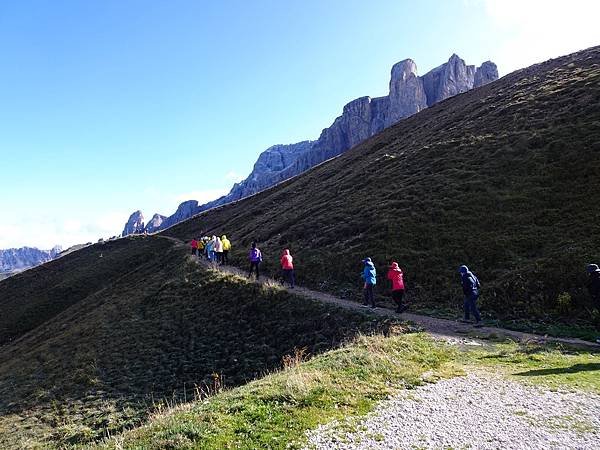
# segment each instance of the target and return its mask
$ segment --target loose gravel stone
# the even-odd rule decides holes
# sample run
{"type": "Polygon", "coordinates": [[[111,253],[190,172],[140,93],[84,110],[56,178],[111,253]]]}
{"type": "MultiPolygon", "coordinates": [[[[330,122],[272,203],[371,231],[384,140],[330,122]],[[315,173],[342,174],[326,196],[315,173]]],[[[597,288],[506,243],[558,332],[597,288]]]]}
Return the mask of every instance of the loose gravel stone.
{"type": "Polygon", "coordinates": [[[381,404],[365,418],[330,423],[308,433],[309,449],[534,449],[600,449],[600,396],[581,392],[556,392],[507,380],[494,375],[470,374],[405,391],[381,404]]]}

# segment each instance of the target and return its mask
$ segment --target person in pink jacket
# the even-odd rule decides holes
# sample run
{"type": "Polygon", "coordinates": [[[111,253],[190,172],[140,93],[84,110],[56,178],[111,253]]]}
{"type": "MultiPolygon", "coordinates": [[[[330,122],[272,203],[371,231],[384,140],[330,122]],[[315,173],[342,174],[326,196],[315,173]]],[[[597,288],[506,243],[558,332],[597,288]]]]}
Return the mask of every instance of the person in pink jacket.
{"type": "Polygon", "coordinates": [[[391,281],[392,285],[392,298],[397,306],[396,312],[401,313],[407,309],[407,306],[403,304],[403,300],[405,288],[403,278],[403,273],[396,262],[392,262],[387,274],[387,279],[391,281]]]}
{"type": "Polygon", "coordinates": [[[290,253],[289,249],[285,249],[282,256],[280,261],[283,275],[283,279],[289,282],[291,288],[293,289],[295,286],[295,279],[293,262],[293,258],[290,253]]]}

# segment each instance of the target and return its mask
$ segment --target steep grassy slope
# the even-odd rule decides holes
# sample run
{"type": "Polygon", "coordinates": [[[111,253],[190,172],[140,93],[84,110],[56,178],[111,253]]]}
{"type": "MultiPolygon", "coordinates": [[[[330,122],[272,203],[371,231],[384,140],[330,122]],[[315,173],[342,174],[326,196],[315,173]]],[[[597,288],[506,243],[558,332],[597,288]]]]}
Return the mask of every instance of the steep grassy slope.
{"type": "MultiPolygon", "coordinates": [[[[591,306],[584,288],[586,262],[600,259],[600,227],[598,201],[600,186],[600,46],[515,72],[491,84],[449,99],[405,120],[342,155],[298,177],[245,200],[206,212],[164,232],[186,240],[202,234],[227,233],[234,241],[233,261],[243,266],[251,240],[257,240],[266,257],[264,268],[275,273],[282,248],[290,248],[296,259],[299,282],[350,298],[360,292],[359,273],[363,256],[372,256],[381,274],[391,260],[397,260],[405,270],[410,297],[416,304],[458,308],[461,295],[456,274],[458,265],[466,262],[480,277],[484,285],[483,306],[485,313],[508,320],[523,317],[544,321],[551,318],[578,324],[598,323],[598,316],[589,313],[591,306]]],[[[383,294],[385,282],[378,284],[379,293],[383,294]]]]}
{"type": "Polygon", "coordinates": [[[168,240],[158,237],[128,239],[90,247],[0,283],[3,313],[0,322],[4,338],[0,351],[0,448],[50,447],[91,441],[139,423],[162,404],[193,399],[200,391],[209,391],[217,385],[236,386],[281,366],[283,357],[305,347],[307,354],[317,354],[336,346],[358,333],[387,327],[385,323],[352,312],[340,311],[294,297],[276,288],[260,287],[238,278],[203,270],[168,240]]]}

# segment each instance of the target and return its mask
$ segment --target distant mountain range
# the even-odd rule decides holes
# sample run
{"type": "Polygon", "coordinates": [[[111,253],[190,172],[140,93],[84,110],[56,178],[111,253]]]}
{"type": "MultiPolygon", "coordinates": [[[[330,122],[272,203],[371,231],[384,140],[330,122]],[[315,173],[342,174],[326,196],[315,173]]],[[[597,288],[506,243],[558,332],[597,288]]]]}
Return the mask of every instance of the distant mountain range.
{"type": "Polygon", "coordinates": [[[56,246],[49,250],[40,250],[36,248],[26,247],[0,250],[0,279],[4,278],[12,274],[38,265],[49,261],[55,258],[61,253],[62,249],[60,246],[56,246]]]}
{"type": "Polygon", "coordinates": [[[342,115],[338,117],[330,127],[324,129],[317,140],[285,145],[275,145],[261,153],[250,175],[240,183],[236,183],[228,194],[214,201],[201,205],[196,200],[189,200],[179,205],[176,212],[167,218],[156,213],[146,226],[141,211],[133,212],[124,228],[123,235],[145,232],[155,232],[169,227],[205,210],[250,196],[301,173],[325,161],[342,153],[401,120],[418,112],[440,101],[498,79],[497,65],[487,60],[479,68],[468,64],[454,53],[447,62],[431,70],[423,76],[418,76],[416,63],[409,58],[392,66],[388,96],[373,98],[367,96],[356,99],[344,106],[342,115]]]}

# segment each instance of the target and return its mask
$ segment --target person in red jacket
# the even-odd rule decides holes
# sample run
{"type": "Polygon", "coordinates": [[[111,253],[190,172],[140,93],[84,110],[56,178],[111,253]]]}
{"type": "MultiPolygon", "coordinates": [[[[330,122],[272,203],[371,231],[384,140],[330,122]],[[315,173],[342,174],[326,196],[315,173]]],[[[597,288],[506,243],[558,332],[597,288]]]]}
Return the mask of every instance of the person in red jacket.
{"type": "Polygon", "coordinates": [[[198,246],[198,242],[194,237],[191,241],[190,246],[191,244],[191,253],[192,255],[196,255],[197,254],[198,246]]]}
{"type": "Polygon", "coordinates": [[[392,285],[392,298],[397,306],[396,312],[401,313],[407,309],[407,306],[403,304],[403,300],[405,288],[403,278],[403,273],[396,262],[392,262],[387,274],[387,279],[391,281],[392,285]]]}
{"type": "Polygon", "coordinates": [[[283,275],[283,279],[288,281],[292,290],[295,286],[295,279],[293,262],[293,258],[290,253],[289,249],[285,249],[282,256],[280,261],[281,263],[282,271],[283,275]]]}

